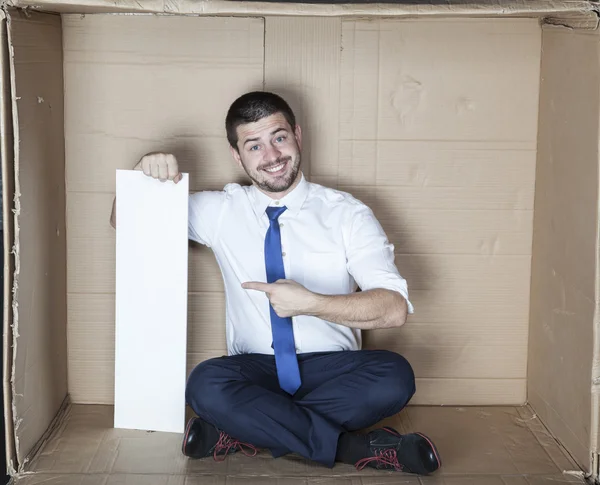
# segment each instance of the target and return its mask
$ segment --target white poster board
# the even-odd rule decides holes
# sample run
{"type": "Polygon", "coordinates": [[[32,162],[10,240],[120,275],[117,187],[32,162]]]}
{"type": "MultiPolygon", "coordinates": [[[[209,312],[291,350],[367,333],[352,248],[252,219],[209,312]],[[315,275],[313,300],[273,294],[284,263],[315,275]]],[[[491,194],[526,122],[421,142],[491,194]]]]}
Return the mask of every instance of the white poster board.
{"type": "Polygon", "coordinates": [[[144,175],[142,171],[116,170],[116,270],[115,401],[114,428],[123,428],[182,433],[185,425],[185,394],[186,372],[188,254],[188,205],[189,179],[186,173],[180,182],[162,182],[144,175]]]}

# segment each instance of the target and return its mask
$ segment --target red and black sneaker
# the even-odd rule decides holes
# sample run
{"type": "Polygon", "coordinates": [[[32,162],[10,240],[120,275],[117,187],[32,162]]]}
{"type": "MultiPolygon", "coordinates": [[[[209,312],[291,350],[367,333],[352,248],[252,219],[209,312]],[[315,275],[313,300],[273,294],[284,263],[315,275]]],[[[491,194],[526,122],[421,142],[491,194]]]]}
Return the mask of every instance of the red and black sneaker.
{"type": "Polygon", "coordinates": [[[402,435],[392,428],[384,427],[368,433],[369,445],[371,455],[358,461],[355,465],[358,470],[362,470],[365,466],[386,470],[393,470],[422,475],[428,475],[441,467],[441,459],[435,446],[429,438],[420,433],[414,433],[402,435]]]}
{"type": "Polygon", "coordinates": [[[235,439],[200,418],[193,418],[187,423],[182,446],[182,451],[185,456],[192,458],[204,458],[212,455],[215,461],[223,461],[227,455],[240,451],[247,456],[255,456],[258,450],[254,446],[235,439]]]}

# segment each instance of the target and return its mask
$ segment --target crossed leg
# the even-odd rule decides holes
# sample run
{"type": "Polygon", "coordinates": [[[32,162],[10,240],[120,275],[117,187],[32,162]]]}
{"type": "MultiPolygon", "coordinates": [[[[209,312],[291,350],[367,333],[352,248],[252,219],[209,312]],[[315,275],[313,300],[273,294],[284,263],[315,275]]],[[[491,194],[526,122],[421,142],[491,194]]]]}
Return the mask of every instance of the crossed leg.
{"type": "Polygon", "coordinates": [[[353,431],[374,425],[381,420],[398,412],[407,404],[415,391],[414,374],[410,365],[401,355],[387,351],[344,351],[338,352],[304,354],[298,355],[302,385],[294,396],[290,396],[279,388],[273,356],[253,354],[216,358],[200,363],[190,375],[186,391],[187,402],[201,418],[239,440],[270,450],[275,457],[293,452],[330,467],[334,465],[339,435],[345,431],[353,431]]]}

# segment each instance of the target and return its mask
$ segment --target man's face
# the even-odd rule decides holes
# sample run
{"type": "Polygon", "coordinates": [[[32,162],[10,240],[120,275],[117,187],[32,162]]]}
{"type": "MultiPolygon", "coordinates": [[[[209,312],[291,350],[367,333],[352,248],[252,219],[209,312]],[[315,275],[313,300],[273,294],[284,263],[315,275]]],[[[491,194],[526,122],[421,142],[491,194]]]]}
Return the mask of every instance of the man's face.
{"type": "Polygon", "coordinates": [[[281,113],[277,113],[253,123],[244,124],[237,127],[238,141],[238,151],[231,149],[233,157],[258,187],[264,191],[274,193],[284,192],[292,186],[298,177],[301,160],[300,152],[301,142],[301,131],[298,125],[294,131],[281,113]]]}

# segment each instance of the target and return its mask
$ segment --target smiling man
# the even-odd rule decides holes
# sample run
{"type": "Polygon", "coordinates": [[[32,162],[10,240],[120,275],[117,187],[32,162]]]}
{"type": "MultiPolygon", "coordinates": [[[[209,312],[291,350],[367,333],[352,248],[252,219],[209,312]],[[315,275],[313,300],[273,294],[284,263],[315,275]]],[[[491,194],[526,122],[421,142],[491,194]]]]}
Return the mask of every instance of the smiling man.
{"type": "MultiPolygon", "coordinates": [[[[431,440],[421,433],[401,434],[389,427],[359,432],[404,409],[416,390],[412,366],[399,354],[382,350],[361,350],[361,331],[403,326],[412,310],[406,283],[394,264],[394,249],[371,210],[349,194],[308,182],[301,171],[302,132],[288,104],[279,96],[265,92],[251,92],[240,97],[230,106],[225,123],[232,157],[252,181],[251,185],[228,184],[223,191],[202,191],[189,196],[189,238],[212,248],[223,274],[226,296],[226,331],[228,355],[199,363],[189,377],[185,399],[198,416],[187,424],[182,450],[190,458],[214,457],[217,461],[236,451],[254,455],[257,448],[268,448],[275,458],[293,452],[331,468],[337,462],[427,475],[441,467],[439,455],[431,440]]],[[[182,178],[175,156],[157,153],[145,156],[135,168],[155,178],[177,182],[182,178]]]]}

